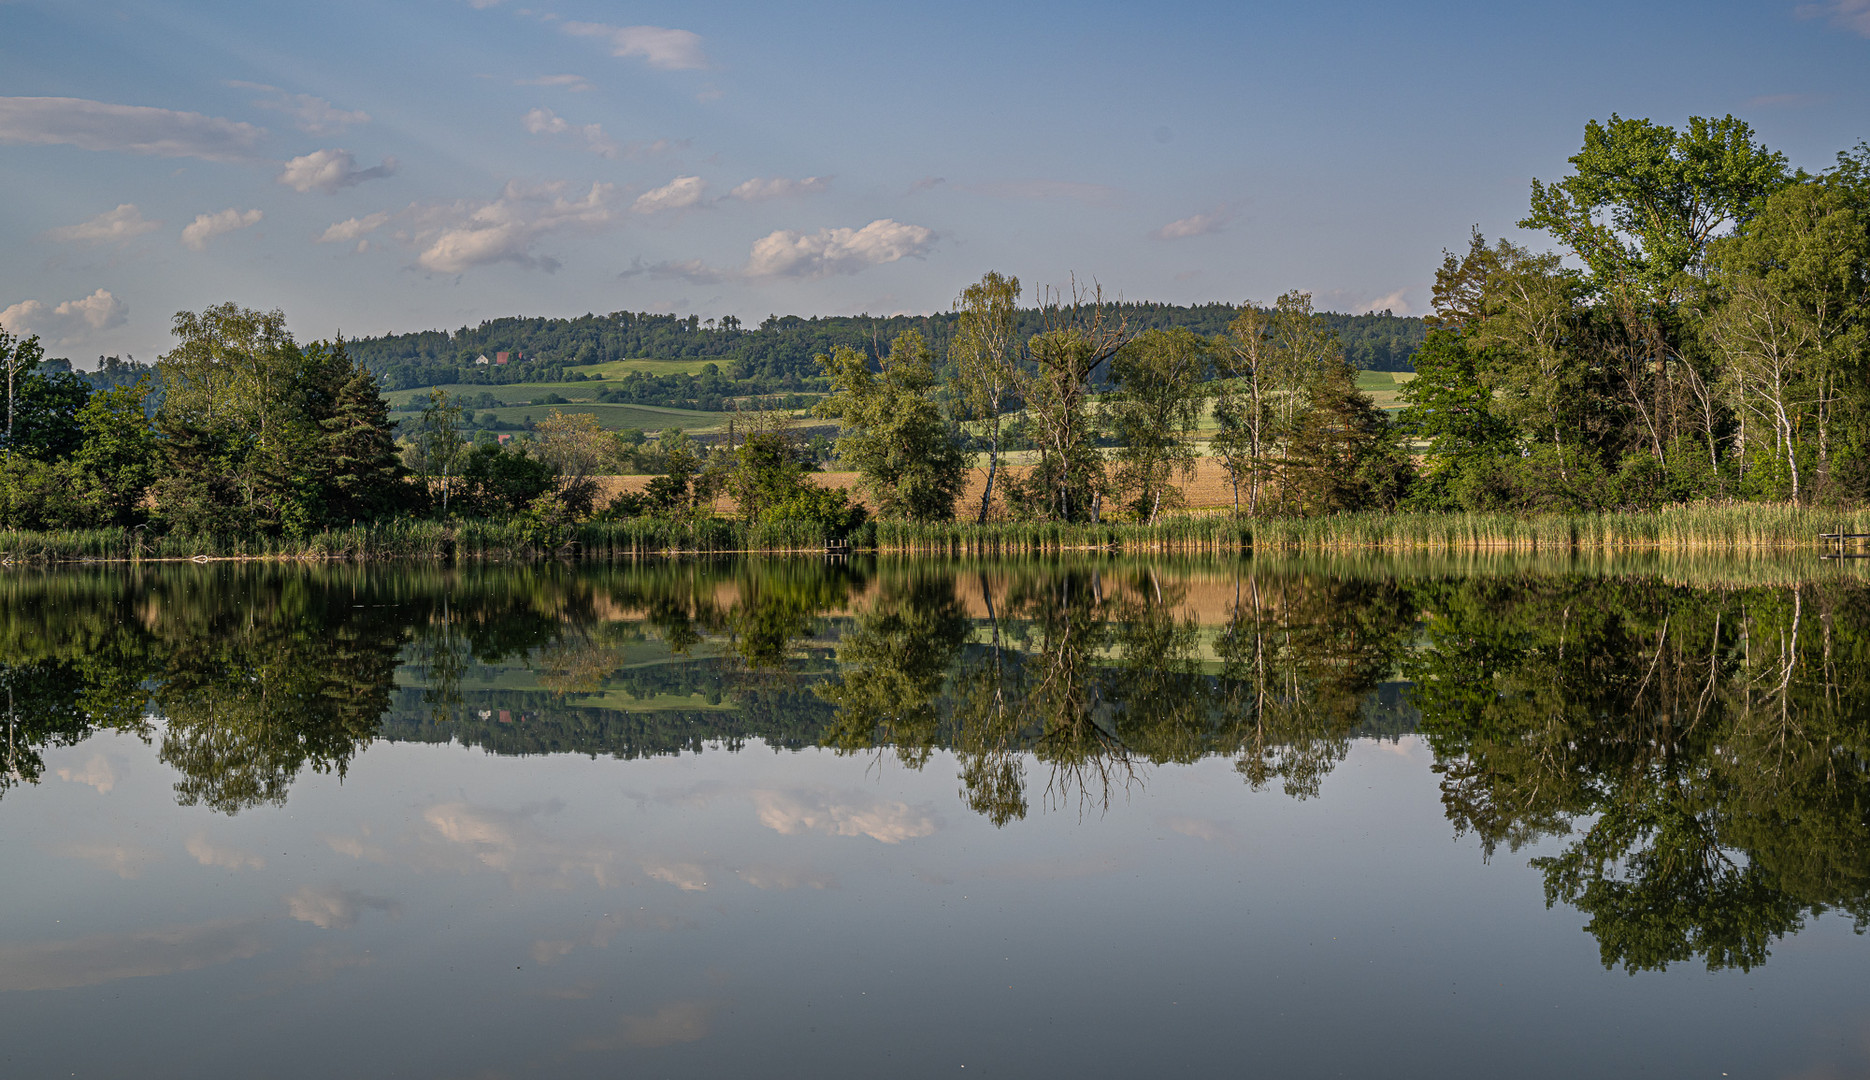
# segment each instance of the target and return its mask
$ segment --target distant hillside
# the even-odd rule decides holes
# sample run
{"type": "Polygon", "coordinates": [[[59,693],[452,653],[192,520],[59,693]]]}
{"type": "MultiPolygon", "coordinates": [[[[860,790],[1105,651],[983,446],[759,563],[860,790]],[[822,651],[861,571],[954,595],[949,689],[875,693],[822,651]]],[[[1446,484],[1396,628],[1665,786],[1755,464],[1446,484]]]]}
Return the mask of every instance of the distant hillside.
{"type": "MultiPolygon", "coordinates": [[[[919,330],[944,357],[956,317],[947,313],[924,316],[770,317],[753,329],[730,317],[719,321],[644,313],[615,312],[568,319],[507,317],[452,331],[437,330],[357,339],[349,343],[352,353],[383,377],[388,390],[432,385],[578,381],[577,367],[630,359],[712,360],[741,393],[779,393],[816,386],[819,373],[812,357],[844,344],[872,353],[904,330],[919,330]],[[479,356],[493,357],[502,352],[522,354],[526,359],[503,366],[475,364],[479,356]]],[[[1317,318],[1337,331],[1353,364],[1366,370],[1409,371],[1411,355],[1426,333],[1421,319],[1388,314],[1348,315],[1325,312],[1317,318]]],[[[1222,333],[1238,309],[1225,303],[1188,306],[1128,302],[1120,307],[1133,329],[1184,327],[1203,334],[1222,333]]],[[[1041,329],[1037,310],[1021,314],[1023,334],[1041,329]]]]}

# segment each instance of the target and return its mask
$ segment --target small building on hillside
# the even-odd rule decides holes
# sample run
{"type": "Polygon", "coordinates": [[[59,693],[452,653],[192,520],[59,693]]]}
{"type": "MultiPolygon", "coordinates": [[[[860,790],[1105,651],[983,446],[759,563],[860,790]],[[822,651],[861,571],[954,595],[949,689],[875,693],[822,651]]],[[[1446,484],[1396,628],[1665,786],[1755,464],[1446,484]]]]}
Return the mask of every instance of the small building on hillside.
{"type": "Polygon", "coordinates": [[[491,362],[489,358],[484,354],[479,354],[473,363],[478,366],[488,366],[491,362]]]}

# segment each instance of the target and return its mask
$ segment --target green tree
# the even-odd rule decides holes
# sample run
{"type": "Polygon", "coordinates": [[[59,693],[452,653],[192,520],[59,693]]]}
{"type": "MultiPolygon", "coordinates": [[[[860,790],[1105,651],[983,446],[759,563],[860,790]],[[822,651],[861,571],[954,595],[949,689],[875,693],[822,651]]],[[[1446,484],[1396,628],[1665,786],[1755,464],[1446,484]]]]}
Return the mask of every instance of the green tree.
{"type": "Polygon", "coordinates": [[[164,397],[157,419],[167,458],[155,495],[162,513],[179,527],[190,530],[283,532],[301,535],[325,522],[321,422],[329,416],[350,366],[327,349],[301,350],[286,328],[283,312],[255,312],[227,303],[197,313],[178,312],[172,328],[179,344],[157,361],[164,397]]]}
{"type": "Polygon", "coordinates": [[[493,443],[481,443],[463,451],[457,465],[452,504],[458,512],[472,517],[499,518],[522,514],[538,500],[553,491],[555,478],[548,464],[522,451],[493,443]]]}
{"type": "Polygon", "coordinates": [[[976,521],[983,524],[990,510],[1001,452],[1002,416],[1020,381],[1016,307],[1020,286],[1019,279],[990,271],[977,283],[969,285],[955,301],[956,324],[949,354],[954,369],[953,388],[966,417],[981,423],[988,443],[988,472],[976,521]]]}
{"type": "Polygon", "coordinates": [[[1796,503],[1806,493],[1801,464],[1808,456],[1821,475],[1829,476],[1833,449],[1840,442],[1839,415],[1852,410],[1860,423],[1864,416],[1863,380],[1870,357],[1870,195],[1847,170],[1783,187],[1764,199],[1759,211],[1738,234],[1714,244],[1713,309],[1706,320],[1706,334],[1724,362],[1723,390],[1736,415],[1762,421],[1773,434],[1769,452],[1784,465],[1787,496],[1796,503]]]}
{"type": "Polygon", "coordinates": [[[566,414],[554,409],[550,417],[537,425],[530,451],[549,466],[557,480],[557,496],[573,517],[582,518],[589,514],[598,489],[593,477],[617,463],[617,441],[603,430],[595,415],[587,413],[566,414]]]}
{"type": "Polygon", "coordinates": [[[84,437],[77,417],[92,394],[89,383],[79,375],[43,366],[37,369],[28,369],[19,375],[14,385],[7,447],[10,451],[43,461],[57,461],[70,457],[78,448],[84,437]]]}
{"type": "MultiPolygon", "coordinates": [[[[1570,159],[1573,174],[1551,185],[1533,181],[1530,214],[1518,224],[1547,232],[1588,269],[1579,280],[1583,319],[1572,318],[1562,350],[1573,362],[1600,371],[1595,396],[1618,407],[1604,412],[1602,430],[1593,437],[1599,458],[1609,465],[1646,450],[1658,467],[1670,464],[1672,448],[1698,439],[1711,463],[1717,463],[1724,424],[1715,398],[1719,359],[1699,354],[1690,318],[1681,305],[1700,291],[1710,245],[1726,230],[1744,229],[1767,196],[1791,180],[1783,156],[1758,144],[1749,125],[1734,118],[1691,117],[1685,130],[1613,115],[1608,123],[1589,122],[1581,151],[1570,159]]],[[[1569,455],[1582,463],[1583,441],[1574,439],[1569,455]]],[[[1560,278],[1554,256],[1548,282],[1560,278]]]]}
{"type": "Polygon", "coordinates": [[[1283,480],[1282,498],[1296,513],[1315,514],[1394,508],[1407,489],[1411,473],[1408,460],[1386,415],[1356,385],[1356,372],[1345,362],[1327,366],[1309,393],[1309,406],[1291,437],[1288,464],[1283,480]]]}
{"type": "Polygon", "coordinates": [[[37,334],[21,339],[0,327],[0,367],[4,367],[7,378],[7,412],[5,434],[7,444],[10,449],[13,443],[16,394],[16,381],[18,377],[35,369],[43,358],[43,350],[37,334]]]}
{"type": "Polygon", "coordinates": [[[1104,399],[1104,415],[1118,444],[1116,487],[1130,496],[1130,507],[1135,516],[1153,525],[1165,504],[1179,506],[1182,493],[1172,484],[1175,473],[1192,478],[1197,451],[1189,438],[1200,418],[1209,361],[1207,340],[1185,328],[1146,331],[1135,336],[1111,361],[1111,377],[1117,388],[1104,399]]]}
{"type": "Polygon", "coordinates": [[[1785,157],[1758,144],[1749,125],[1729,115],[1719,119],[1691,117],[1684,132],[1644,119],[1625,119],[1613,113],[1608,124],[1593,120],[1586,124],[1583,148],[1569,159],[1574,173],[1551,185],[1533,181],[1530,214],[1519,226],[1549,232],[1589,268],[1596,287],[1607,293],[1660,302],[1683,297],[1683,274],[1700,270],[1707,247],[1724,227],[1742,224],[1757,210],[1759,201],[1789,180],[1785,157]]]}
{"type": "Polygon", "coordinates": [[[1434,329],[1415,355],[1416,377],[1405,385],[1399,395],[1406,405],[1398,419],[1399,431],[1427,442],[1428,469],[1410,493],[1410,504],[1428,510],[1481,510],[1494,508],[1501,498],[1491,487],[1502,462],[1514,449],[1514,428],[1493,412],[1493,393],[1482,381],[1483,359],[1471,341],[1456,329],[1434,329]]]}
{"type": "Polygon", "coordinates": [[[741,414],[744,433],[738,445],[726,451],[715,466],[719,482],[734,499],[742,518],[750,523],[760,521],[768,509],[789,500],[806,485],[805,476],[812,466],[785,418],[768,409],[761,408],[741,414]]]}
{"type": "Polygon", "coordinates": [[[1103,458],[1096,445],[1096,427],[1089,406],[1093,380],[1101,367],[1125,345],[1131,336],[1125,311],[1105,302],[1100,287],[1085,289],[1074,282],[1069,293],[1047,293],[1038,313],[1044,329],[1028,340],[1026,349],[1033,366],[1021,372],[1020,393],[1026,404],[1025,418],[1040,457],[1018,486],[1008,485],[1009,495],[1033,515],[1060,521],[1079,521],[1097,518],[1106,482],[1103,458]]]}
{"type": "Polygon", "coordinates": [[[356,521],[370,521],[394,513],[407,487],[387,408],[375,376],[350,360],[341,339],[333,345],[330,361],[334,367],[348,368],[350,374],[339,387],[329,416],[321,420],[321,453],[325,466],[326,501],[329,520],[334,524],[356,521]]]}
{"type": "Polygon", "coordinates": [[[447,514],[453,481],[467,445],[459,430],[463,408],[456,398],[438,388],[428,393],[405,457],[406,464],[421,478],[425,492],[439,488],[442,514],[447,514]]]}
{"type": "Polygon", "coordinates": [[[1236,517],[1240,512],[1240,489],[1244,481],[1248,489],[1248,514],[1257,516],[1264,471],[1264,461],[1271,434],[1271,384],[1274,373],[1269,337],[1270,313],[1249,303],[1243,305],[1213,349],[1220,378],[1215,382],[1212,405],[1218,431],[1210,446],[1229,475],[1236,517]]]}
{"type": "Polygon", "coordinates": [[[76,456],[82,495],[92,525],[127,527],[141,523],[146,516],[143,505],[160,461],[155,434],[146,412],[150,389],[147,375],[130,386],[120,386],[93,394],[77,416],[84,440],[76,456]]]}
{"type": "Polygon", "coordinates": [[[897,337],[879,372],[872,372],[866,355],[844,346],[818,358],[831,383],[832,394],[813,407],[813,415],[840,420],[837,457],[855,467],[882,515],[920,521],[945,521],[954,518],[954,503],[964,480],[966,461],[954,429],[931,396],[936,383],[930,351],[920,334],[910,330],[897,337]]]}

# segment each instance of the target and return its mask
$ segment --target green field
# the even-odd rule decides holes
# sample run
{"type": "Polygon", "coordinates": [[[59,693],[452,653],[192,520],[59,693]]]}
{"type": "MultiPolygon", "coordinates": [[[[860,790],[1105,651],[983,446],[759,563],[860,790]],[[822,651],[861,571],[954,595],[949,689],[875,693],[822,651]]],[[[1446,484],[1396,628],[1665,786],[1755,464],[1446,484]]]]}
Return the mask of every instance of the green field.
{"type": "Polygon", "coordinates": [[[634,427],[651,433],[675,426],[690,433],[715,431],[725,427],[730,414],[722,412],[706,412],[646,405],[573,403],[564,405],[534,406],[511,406],[488,410],[474,410],[475,419],[490,411],[501,421],[512,423],[523,422],[528,416],[535,422],[544,420],[555,410],[569,415],[580,414],[593,414],[605,430],[618,431],[634,427]]]}
{"type": "Polygon", "coordinates": [[[609,384],[601,380],[576,383],[560,382],[499,385],[451,384],[386,392],[384,396],[392,407],[427,395],[432,389],[440,389],[453,396],[477,397],[484,392],[507,404],[523,405],[549,394],[557,394],[573,401],[593,401],[609,384]]]}
{"type": "MultiPolygon", "coordinates": [[[[601,375],[607,379],[620,378],[629,373],[639,371],[652,375],[689,374],[700,374],[709,363],[720,363],[719,358],[704,358],[666,359],[632,359],[580,366],[575,369],[588,375],[601,375]]],[[[729,374],[724,365],[722,371],[723,375],[729,374]]]]}
{"type": "Polygon", "coordinates": [[[439,388],[453,395],[476,396],[484,391],[509,404],[525,404],[539,397],[555,393],[574,401],[591,401],[614,380],[621,379],[630,372],[641,371],[652,375],[699,374],[712,360],[701,358],[676,360],[625,360],[565,368],[586,375],[592,381],[574,382],[534,382],[499,385],[464,384],[447,384],[386,392],[383,397],[394,406],[425,395],[432,389],[439,388]]]}
{"type": "Polygon", "coordinates": [[[1390,411],[1398,410],[1404,406],[1398,395],[1398,391],[1409,381],[1415,378],[1414,372],[1385,372],[1359,371],[1357,381],[1358,388],[1369,394],[1378,407],[1390,411]]]}

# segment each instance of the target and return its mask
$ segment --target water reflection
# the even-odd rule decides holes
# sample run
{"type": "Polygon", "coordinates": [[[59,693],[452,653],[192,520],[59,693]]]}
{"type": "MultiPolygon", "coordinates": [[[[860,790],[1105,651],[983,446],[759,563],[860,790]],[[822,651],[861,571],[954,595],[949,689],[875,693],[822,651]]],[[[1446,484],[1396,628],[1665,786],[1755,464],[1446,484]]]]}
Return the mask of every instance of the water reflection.
{"type": "Polygon", "coordinates": [[[1478,834],[1486,850],[1580,830],[1559,855],[1539,858],[1548,902],[1564,902],[1588,914],[1605,963],[1637,970],[1702,956],[1712,969],[1763,963],[1771,940],[1796,931],[1809,916],[1835,908],[1851,914],[1860,933],[1870,915],[1870,759],[1865,590],[1855,583],[1782,589],[1693,590],[1646,579],[1445,584],[1419,589],[1431,618],[1424,643],[1405,662],[1442,778],[1445,807],[1457,830],[1478,834]]]}
{"type": "Polygon", "coordinates": [[[1862,579],[1840,570],[1800,580],[1777,566],[1607,572],[1589,567],[1452,568],[1271,563],[1187,564],[1111,558],[1018,563],[662,562],[610,567],[330,568],[225,565],[10,574],[0,580],[0,687],[6,695],[5,797],[43,777],[45,752],[108,729],[155,741],[179,802],[229,813],[284,801],[305,770],[341,774],[375,740],[464,743],[500,754],[574,753],[632,758],[764,745],[872,755],[917,771],[953,759],[964,805],[1003,828],[1045,808],[1098,813],[1170,764],[1227,757],[1245,784],[1313,799],[1357,738],[1417,730],[1428,739],[1452,831],[1477,838],[1482,858],[1539,841],[1546,900],[1584,913],[1606,966],[1642,971],[1688,960],[1747,969],[1821,911],[1870,923],[1870,606],[1862,579]]]}

